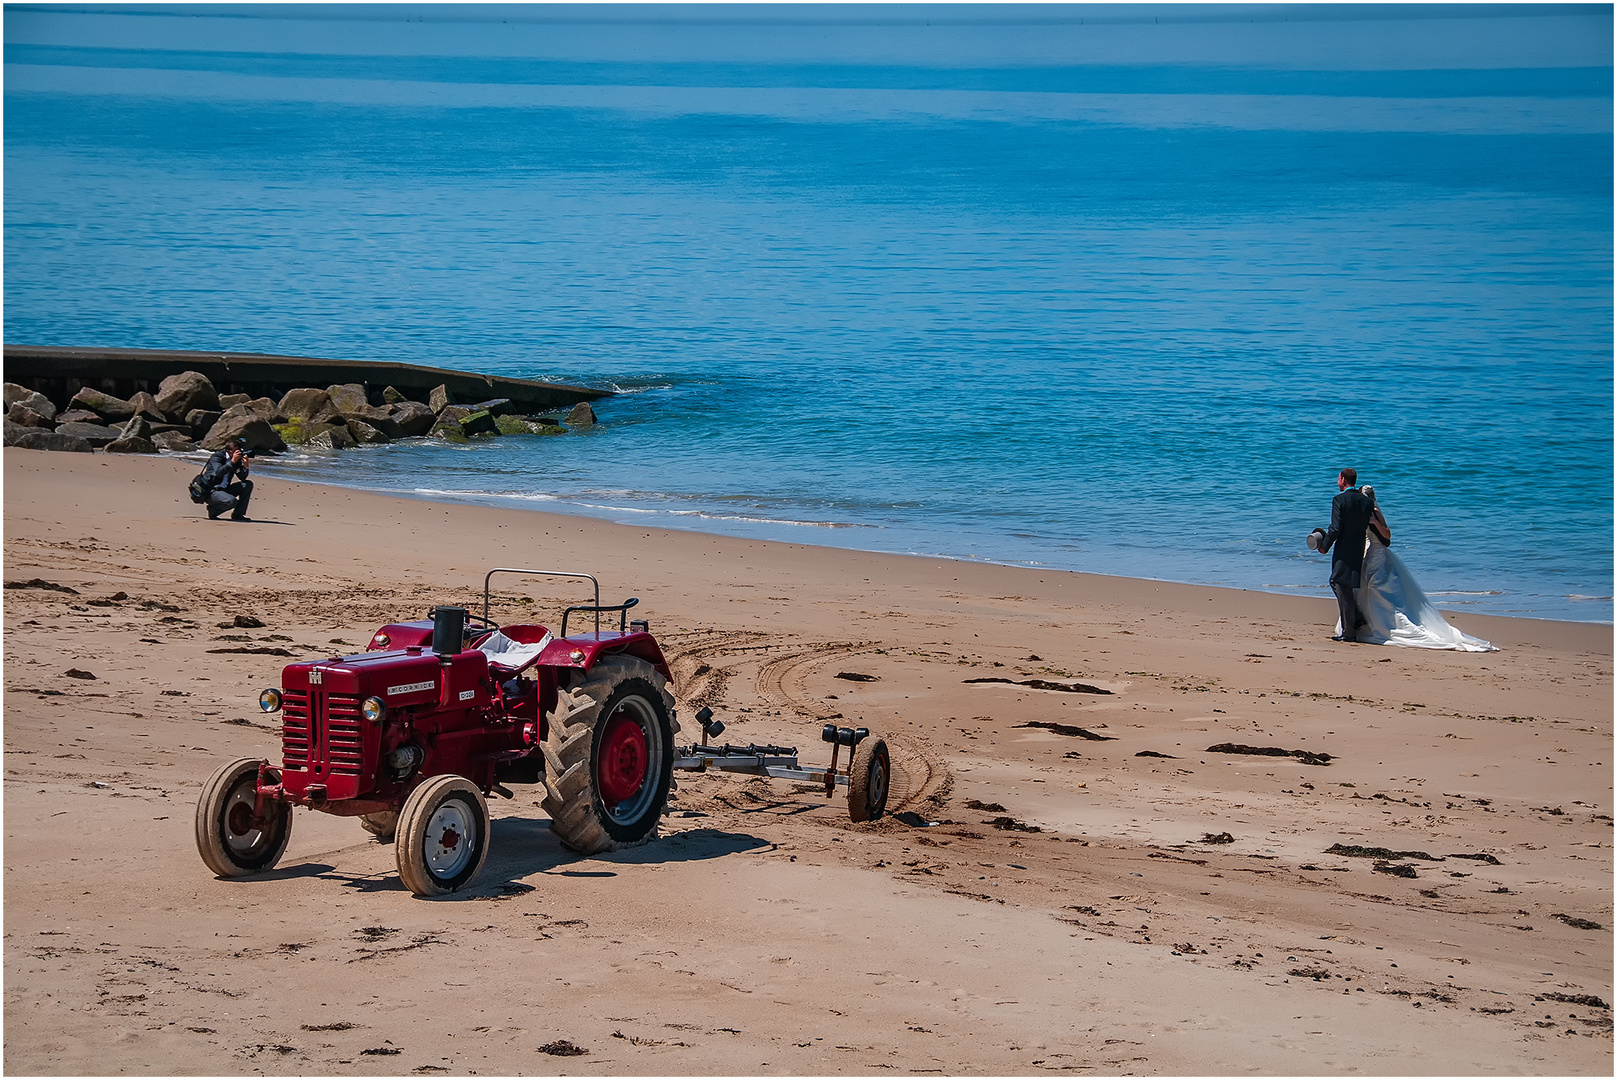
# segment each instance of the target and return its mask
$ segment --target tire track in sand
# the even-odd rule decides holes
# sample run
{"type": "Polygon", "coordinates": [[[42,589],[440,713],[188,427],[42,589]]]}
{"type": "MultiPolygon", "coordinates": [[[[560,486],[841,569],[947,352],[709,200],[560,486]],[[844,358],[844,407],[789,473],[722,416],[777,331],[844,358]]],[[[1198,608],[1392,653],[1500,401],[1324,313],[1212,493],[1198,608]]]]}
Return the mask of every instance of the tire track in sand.
{"type": "Polygon", "coordinates": [[[889,815],[909,810],[928,818],[936,817],[948,799],[953,787],[953,776],[927,740],[907,735],[885,734],[893,769],[887,809],[889,815]]]}
{"type": "Polygon", "coordinates": [[[713,658],[757,647],[757,642],[767,636],[763,632],[739,631],[695,630],[662,635],[660,642],[673,677],[673,692],[681,704],[693,710],[704,706],[715,707],[723,701],[727,683],[734,674],[734,664],[709,663],[713,658]]]}
{"type": "Polygon", "coordinates": [[[881,643],[873,641],[803,643],[792,652],[766,660],[761,666],[756,679],[756,691],[760,699],[777,708],[788,709],[805,719],[816,721],[827,719],[830,708],[808,693],[805,683],[809,674],[834,660],[870,651],[881,643]]]}
{"type": "MultiPolygon", "coordinates": [[[[878,649],[880,641],[785,642],[768,640],[769,635],[754,631],[728,631],[703,629],[663,635],[663,645],[674,680],[676,695],[685,708],[717,707],[723,702],[727,685],[746,665],[759,661],[754,690],[762,703],[819,724],[834,719],[829,706],[808,691],[807,680],[817,671],[839,660],[878,649]]],[[[926,740],[915,736],[875,732],[888,743],[893,772],[888,802],[888,814],[910,811],[934,817],[946,801],[954,781],[941,758],[926,740]]]]}
{"type": "MultiPolygon", "coordinates": [[[[870,652],[882,643],[875,641],[810,643],[796,652],[767,660],[758,673],[757,691],[762,698],[816,722],[828,721],[827,707],[809,693],[805,683],[811,674],[834,660],[870,652]]],[[[953,784],[952,775],[927,740],[907,735],[873,732],[887,742],[892,768],[887,810],[891,815],[907,810],[933,816],[947,800],[953,784]]]]}
{"type": "MultiPolygon", "coordinates": [[[[757,660],[760,655],[785,652],[784,656],[764,662],[765,666],[820,652],[829,647],[856,646],[861,649],[875,643],[811,643],[806,645],[788,641],[772,640],[768,634],[755,631],[727,631],[703,629],[665,634],[662,639],[664,653],[674,677],[675,696],[688,707],[715,707],[723,701],[726,685],[744,666],[757,660]]],[[[764,699],[776,707],[787,707],[803,716],[820,715],[812,710],[807,711],[778,695],[770,697],[761,693],[764,699]]]]}

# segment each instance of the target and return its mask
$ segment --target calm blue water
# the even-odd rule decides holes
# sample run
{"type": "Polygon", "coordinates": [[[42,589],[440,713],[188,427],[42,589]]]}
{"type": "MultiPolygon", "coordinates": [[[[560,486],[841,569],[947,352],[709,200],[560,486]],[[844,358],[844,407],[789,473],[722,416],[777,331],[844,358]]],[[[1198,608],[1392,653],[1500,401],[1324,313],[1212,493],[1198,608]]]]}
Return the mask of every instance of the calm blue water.
{"type": "Polygon", "coordinates": [[[342,9],[300,22],[250,8],[122,16],[10,8],[5,14],[5,341],[19,343],[233,350],[411,362],[616,388],[593,432],[462,447],[422,444],[285,459],[260,471],[391,491],[509,503],[654,525],[1326,596],[1326,564],[1301,539],[1327,518],[1337,468],[1352,464],[1377,490],[1404,559],[1443,606],[1599,622],[1613,617],[1612,11],[1450,9],[1442,18],[1248,23],[1213,7],[1198,26],[1080,21],[1084,9],[609,9],[475,9],[342,9]]]}

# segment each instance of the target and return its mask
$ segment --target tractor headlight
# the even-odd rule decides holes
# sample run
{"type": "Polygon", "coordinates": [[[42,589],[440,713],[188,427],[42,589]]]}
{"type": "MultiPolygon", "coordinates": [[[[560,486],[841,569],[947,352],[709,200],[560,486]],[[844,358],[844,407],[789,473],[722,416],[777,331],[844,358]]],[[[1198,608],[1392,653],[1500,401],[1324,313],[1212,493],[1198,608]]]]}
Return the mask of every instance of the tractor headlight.
{"type": "Polygon", "coordinates": [[[372,645],[379,649],[386,649],[391,643],[390,637],[384,632],[378,632],[373,638],[372,645]]]}
{"type": "Polygon", "coordinates": [[[385,717],[387,708],[385,703],[381,698],[373,696],[365,699],[362,703],[361,709],[364,719],[373,723],[378,723],[385,717]]]}
{"type": "Polygon", "coordinates": [[[270,688],[262,690],[259,699],[259,706],[264,713],[272,713],[280,710],[282,705],[282,698],[280,689],[270,688]]]}

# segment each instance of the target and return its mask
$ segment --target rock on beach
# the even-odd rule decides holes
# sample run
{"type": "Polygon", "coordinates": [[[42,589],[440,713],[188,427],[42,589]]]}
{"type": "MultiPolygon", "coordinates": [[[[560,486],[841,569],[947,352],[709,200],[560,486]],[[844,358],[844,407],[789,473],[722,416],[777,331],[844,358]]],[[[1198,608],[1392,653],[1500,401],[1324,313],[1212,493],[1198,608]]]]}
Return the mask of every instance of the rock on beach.
{"type": "Polygon", "coordinates": [[[217,422],[200,442],[201,449],[212,451],[221,450],[231,439],[241,439],[249,452],[260,452],[267,451],[277,453],[284,451],[287,445],[273,427],[264,419],[254,414],[245,412],[217,422]]]}
{"type": "Polygon", "coordinates": [[[328,386],[327,393],[333,405],[339,413],[345,414],[370,407],[365,387],[357,383],[350,383],[328,386]]]}
{"type": "MultiPolygon", "coordinates": [[[[345,449],[431,435],[460,443],[472,437],[531,434],[557,435],[565,430],[553,416],[524,416],[510,398],[494,398],[470,404],[455,404],[445,384],[432,389],[426,402],[412,399],[391,385],[377,392],[358,382],[289,389],[279,400],[240,392],[222,394],[201,372],[187,371],[163,379],[156,395],[140,390],[126,400],[91,386],[80,386],[60,409],[48,396],[20,384],[4,383],[5,445],[82,451],[86,448],[114,453],[213,451],[238,438],[254,453],[281,453],[291,444],[326,449],[345,449]]],[[[592,408],[584,402],[568,413],[568,424],[587,427],[597,422],[592,408]]]]}
{"type": "Polygon", "coordinates": [[[400,437],[414,437],[426,435],[432,428],[436,420],[436,416],[429,406],[413,401],[406,400],[392,404],[389,408],[389,415],[400,431],[400,437]]]}
{"type": "Polygon", "coordinates": [[[348,419],[347,426],[349,433],[356,443],[361,445],[370,444],[384,444],[392,441],[387,435],[377,428],[362,420],[356,419],[348,419]]]}
{"type": "Polygon", "coordinates": [[[43,394],[12,384],[6,384],[5,404],[8,411],[15,409],[26,409],[40,416],[47,422],[54,422],[59,414],[56,406],[43,394]],[[12,390],[26,391],[20,394],[13,393],[12,390]]]}
{"type": "Polygon", "coordinates": [[[102,447],[120,437],[120,432],[104,425],[85,422],[75,422],[58,425],[55,434],[74,436],[85,440],[93,447],[102,447]]]}
{"type": "Polygon", "coordinates": [[[195,442],[186,434],[180,431],[171,430],[156,433],[151,438],[152,443],[160,450],[181,453],[193,451],[197,448],[195,442]]]}
{"type": "Polygon", "coordinates": [[[382,441],[390,441],[403,436],[389,409],[363,404],[350,409],[342,409],[341,416],[348,421],[351,427],[356,422],[362,423],[385,436],[382,441]]]}
{"type": "Polygon", "coordinates": [[[6,445],[27,449],[92,453],[94,448],[89,440],[78,436],[58,431],[49,431],[41,429],[29,429],[13,440],[8,439],[6,445]]]}
{"type": "Polygon", "coordinates": [[[202,439],[222,417],[223,413],[217,410],[205,409],[192,409],[185,415],[184,422],[188,426],[193,439],[202,439]]]}
{"type": "Polygon", "coordinates": [[[136,412],[135,406],[130,402],[101,392],[89,387],[81,387],[69,402],[69,408],[78,408],[93,412],[104,421],[126,420],[136,412]]]}
{"type": "Polygon", "coordinates": [[[216,390],[207,377],[195,371],[188,371],[165,378],[160,384],[155,400],[157,408],[173,422],[181,422],[193,409],[218,410],[220,405],[216,390]]]}
{"type": "Polygon", "coordinates": [[[148,438],[137,436],[123,436],[106,445],[104,449],[108,453],[155,454],[159,452],[157,446],[148,438]]]}
{"type": "Polygon", "coordinates": [[[357,442],[349,432],[346,426],[329,426],[320,431],[309,439],[306,445],[327,449],[347,449],[356,446],[357,442]]]}
{"type": "Polygon", "coordinates": [[[165,422],[167,418],[157,404],[154,396],[144,391],[138,391],[128,399],[136,414],[155,422],[165,422]]]}
{"type": "Polygon", "coordinates": [[[299,388],[287,392],[278,403],[279,411],[290,420],[298,420],[308,423],[320,424],[336,419],[339,414],[327,391],[314,388],[299,388]]]}
{"type": "Polygon", "coordinates": [[[10,406],[6,414],[7,421],[27,427],[44,428],[52,428],[55,412],[54,406],[50,406],[50,414],[46,415],[31,407],[30,403],[19,402],[10,406]]]}

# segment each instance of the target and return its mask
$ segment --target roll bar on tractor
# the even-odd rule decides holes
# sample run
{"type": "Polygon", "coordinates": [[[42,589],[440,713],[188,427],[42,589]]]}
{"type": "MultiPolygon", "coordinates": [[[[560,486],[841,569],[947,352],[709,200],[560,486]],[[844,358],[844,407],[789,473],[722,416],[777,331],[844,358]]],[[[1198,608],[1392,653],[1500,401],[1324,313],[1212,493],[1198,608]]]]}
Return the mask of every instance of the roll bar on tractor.
{"type": "Polygon", "coordinates": [[[490,626],[490,583],[493,576],[499,573],[555,577],[591,581],[594,591],[594,604],[567,607],[564,611],[558,637],[566,639],[569,617],[576,612],[592,612],[595,617],[594,631],[598,638],[601,631],[601,613],[616,612],[620,614],[620,633],[627,630],[627,611],[638,604],[638,598],[632,598],[620,605],[604,606],[600,605],[600,586],[598,580],[591,574],[516,568],[493,568],[485,575],[483,621],[490,626]]]}

